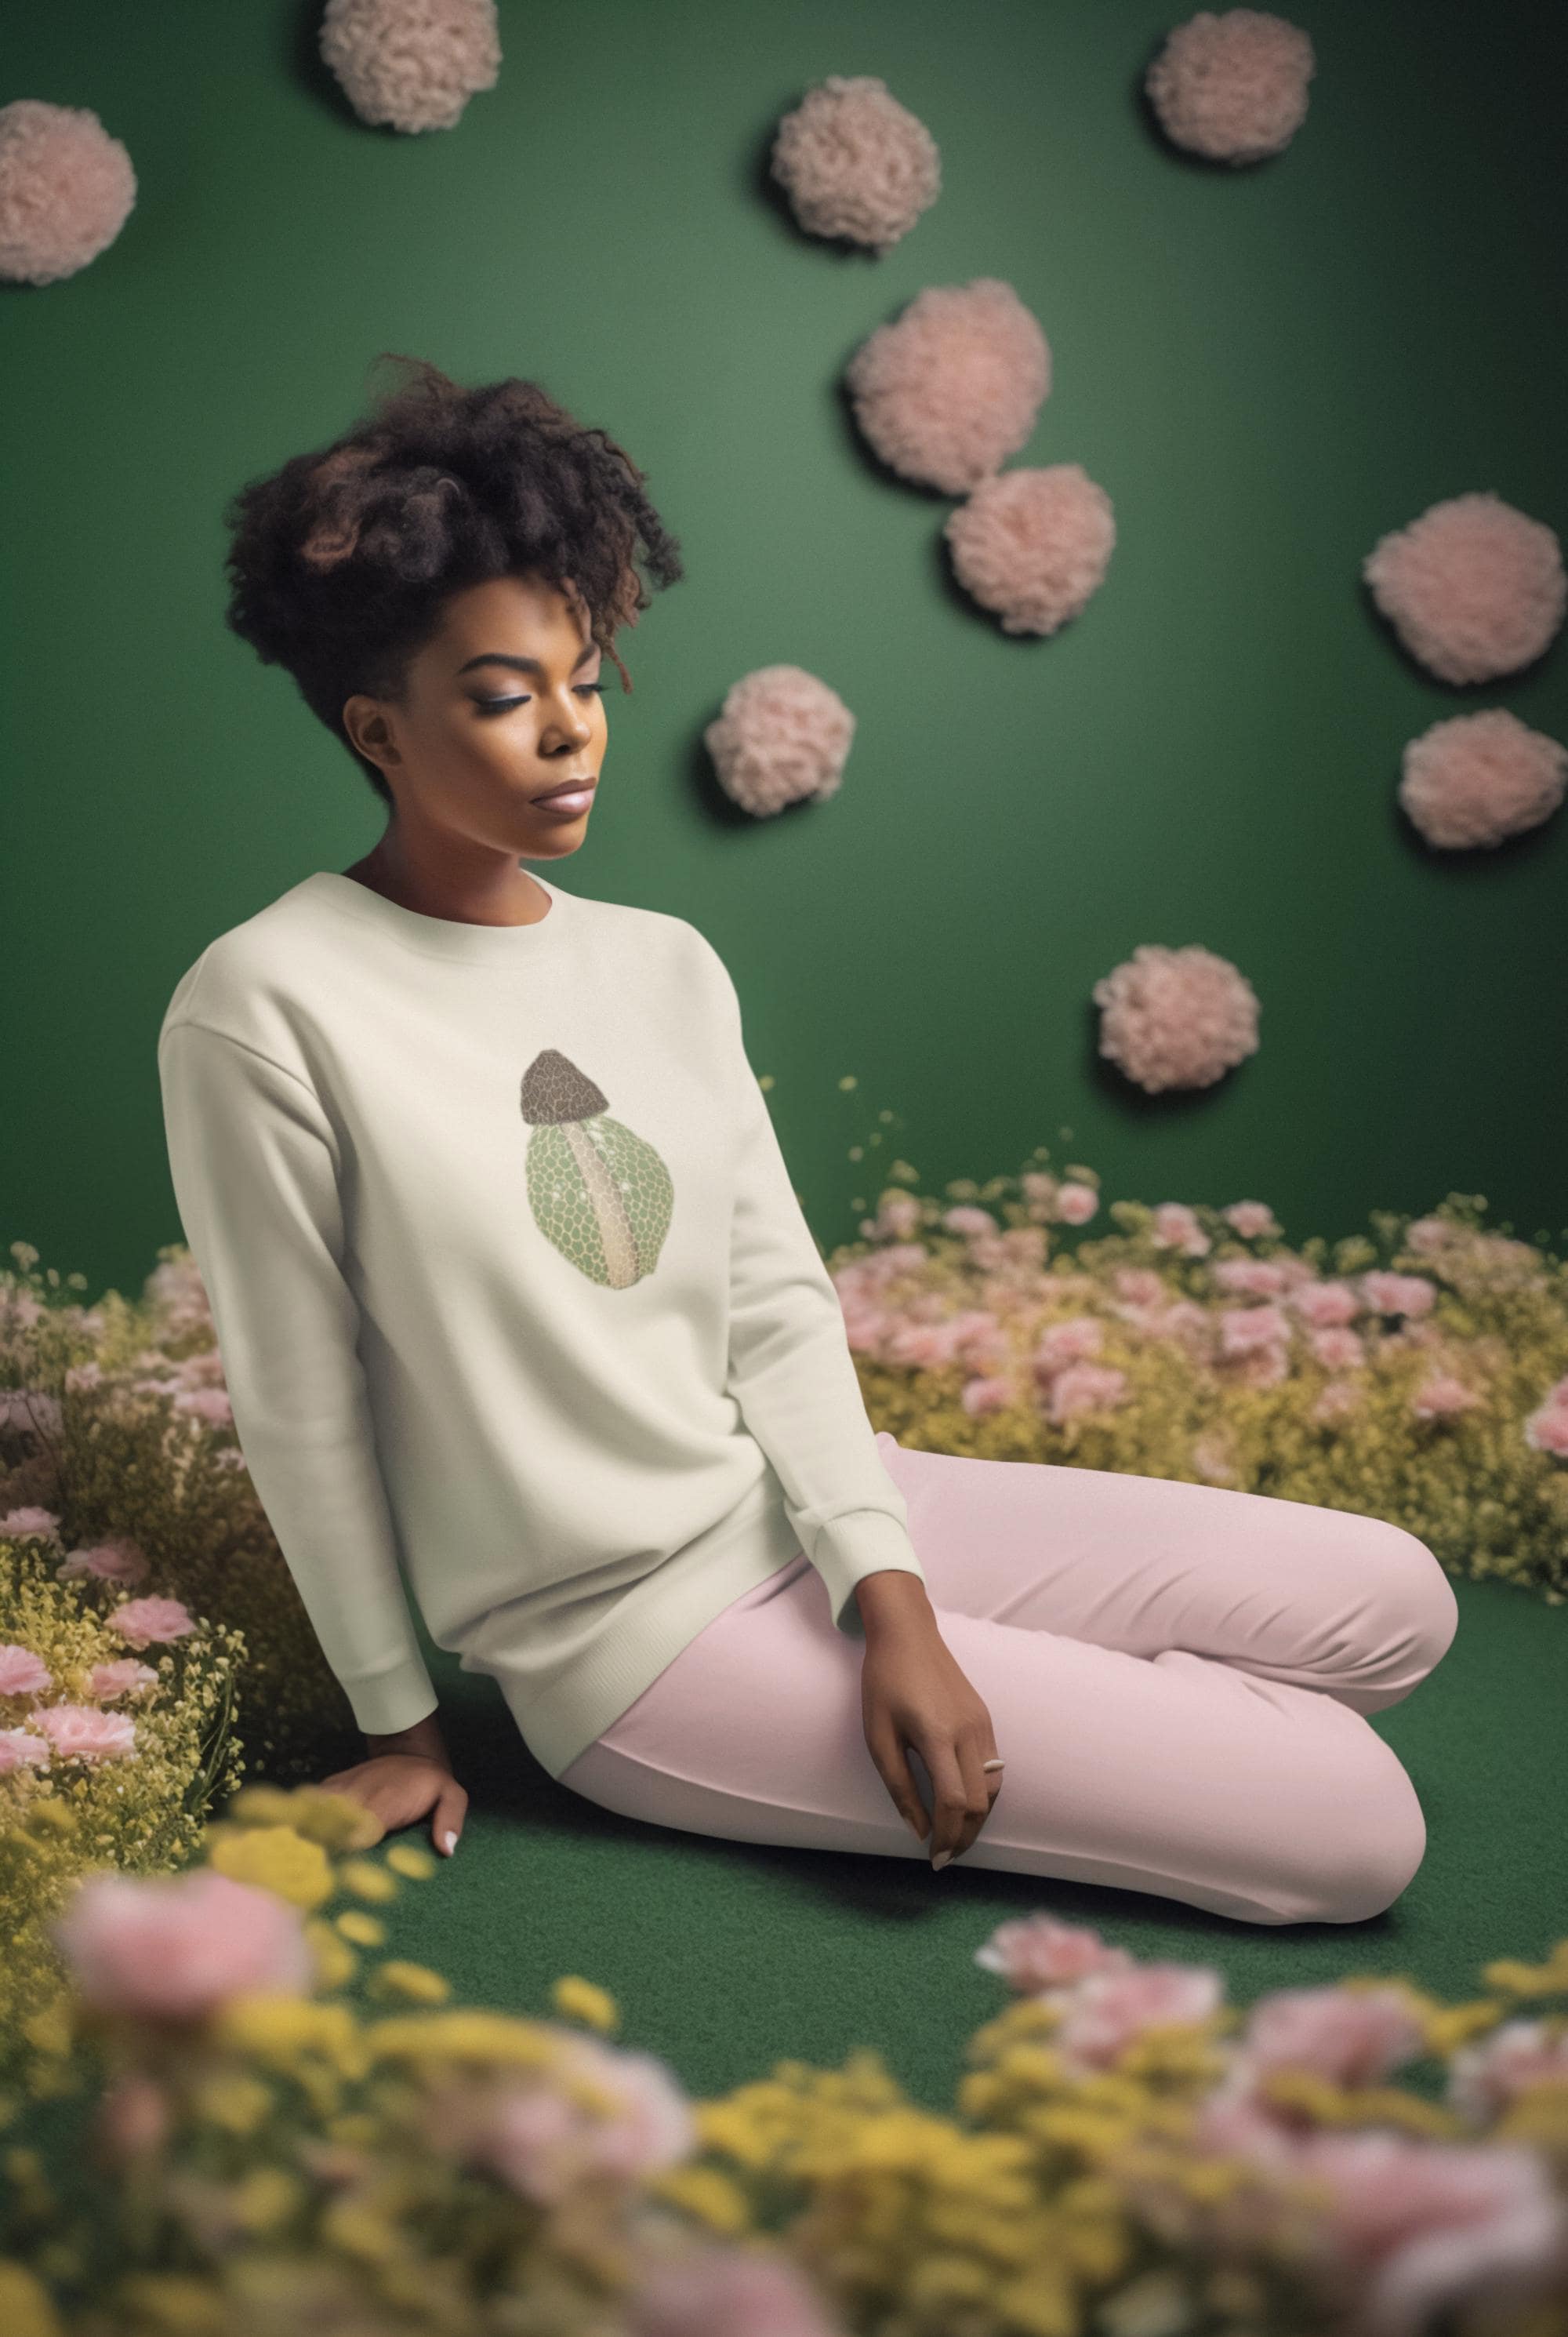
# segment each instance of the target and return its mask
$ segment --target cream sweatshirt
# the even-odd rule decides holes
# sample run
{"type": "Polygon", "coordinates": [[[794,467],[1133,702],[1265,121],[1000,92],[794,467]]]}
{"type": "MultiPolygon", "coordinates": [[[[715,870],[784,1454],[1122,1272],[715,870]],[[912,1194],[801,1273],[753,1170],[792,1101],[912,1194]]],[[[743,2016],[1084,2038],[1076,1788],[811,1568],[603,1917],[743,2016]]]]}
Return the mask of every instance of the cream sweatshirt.
{"type": "Polygon", "coordinates": [[[852,1590],[866,1574],[891,1568],[924,1578],[863,1405],[836,1292],[803,1213],[744,1045],[739,999],[721,958],[694,925],[674,914],[577,896],[536,875],[550,906],[536,924],[496,928],[435,918],[395,905],[344,874],[319,871],[210,943],[175,986],[157,1049],[170,1172],[183,1231],[207,1291],[243,1457],[328,1662],[365,1733],[393,1734],[437,1706],[407,1600],[412,1593],[433,1642],[500,1679],[530,1750],[558,1776],[723,1608],[803,1550],[825,1583],[838,1629],[864,1637],[852,1590]]]}

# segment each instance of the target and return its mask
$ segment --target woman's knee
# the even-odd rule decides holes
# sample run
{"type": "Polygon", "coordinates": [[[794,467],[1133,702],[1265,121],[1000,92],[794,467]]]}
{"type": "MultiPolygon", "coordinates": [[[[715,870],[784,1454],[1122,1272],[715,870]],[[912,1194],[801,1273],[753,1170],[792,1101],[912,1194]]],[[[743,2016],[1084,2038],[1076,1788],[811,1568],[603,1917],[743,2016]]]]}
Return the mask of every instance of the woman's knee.
{"type": "Polygon", "coordinates": [[[1388,1521],[1368,1516],[1358,1520],[1374,1610],[1379,1620],[1386,1657],[1404,1692],[1432,1670],[1452,1645],[1458,1624],[1458,1604],[1452,1582],[1434,1551],[1414,1533],[1388,1521]]]}
{"type": "Polygon", "coordinates": [[[1423,1863],[1427,1839],[1426,1823],[1413,1783],[1393,1752],[1368,1727],[1360,1755],[1326,1766],[1314,1779],[1314,1804],[1284,1843],[1283,1870],[1276,1869],[1269,1896],[1271,1921],[1351,1923],[1365,1921],[1387,1911],[1406,1890],[1423,1863]]]}

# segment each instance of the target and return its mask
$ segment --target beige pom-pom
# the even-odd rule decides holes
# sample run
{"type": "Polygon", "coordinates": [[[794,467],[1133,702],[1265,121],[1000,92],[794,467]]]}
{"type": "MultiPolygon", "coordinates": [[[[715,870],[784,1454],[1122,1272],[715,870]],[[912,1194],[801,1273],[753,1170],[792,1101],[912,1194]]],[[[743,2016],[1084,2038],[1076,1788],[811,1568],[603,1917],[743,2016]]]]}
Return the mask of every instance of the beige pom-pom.
{"type": "Polygon", "coordinates": [[[1382,536],[1362,565],[1376,603],[1411,655],[1443,680],[1462,685],[1515,671],[1543,653],[1562,624],[1568,591],[1559,540],[1550,526],[1529,517],[1490,492],[1471,492],[1434,504],[1407,527],[1382,536]]]}
{"type": "Polygon", "coordinates": [[[1000,614],[1003,631],[1048,635],[1079,613],[1103,581],[1116,535],[1111,498],[1076,463],[999,473],[981,482],[944,524],[957,578],[966,592],[982,606],[1000,614]]]}
{"type": "Polygon", "coordinates": [[[495,0],[326,0],[319,34],[320,53],[358,116],[366,122],[410,132],[456,126],[471,96],[495,85],[502,60],[495,0]]]}
{"type": "Polygon", "coordinates": [[[923,122],[891,96],[881,77],[829,75],[779,125],[772,151],[771,172],[785,190],[797,222],[807,233],[827,238],[844,238],[884,254],[904,236],[940,193],[940,151],[923,122]]]}
{"type": "Polygon", "coordinates": [[[703,737],[726,796],[755,816],[769,816],[806,797],[825,799],[837,791],[855,727],[855,717],[828,684],[796,665],[776,664],[752,670],[730,687],[718,717],[707,725],[703,737]]]}
{"type": "Polygon", "coordinates": [[[0,279],[38,285],[57,281],[82,269],[116,239],[133,205],[138,186],[126,146],[108,132],[93,110],[23,98],[0,107],[0,279]]]}
{"type": "Polygon", "coordinates": [[[1006,281],[981,277],[961,286],[928,287],[918,294],[897,319],[875,329],[850,359],[845,376],[859,429],[882,461],[901,475],[950,494],[966,494],[1027,442],[1051,380],[1050,349],[1038,322],[1006,281]]]}
{"type": "Polygon", "coordinates": [[[1279,152],[1289,143],[1307,114],[1309,83],[1316,69],[1310,37],[1300,28],[1278,15],[1243,6],[1222,14],[1202,11],[1174,30],[1145,76],[1145,89],[1164,132],[1176,145],[1211,159],[1241,166],[1279,152]]]}
{"type": "Polygon", "coordinates": [[[1412,822],[1433,846],[1455,849],[1495,846],[1507,837],[1539,826],[1560,807],[1568,779],[1568,750],[1551,737],[1529,728],[1505,709],[1492,709],[1437,722],[1405,748],[1398,799],[1412,822]]]}
{"type": "Polygon", "coordinates": [[[1196,944],[1175,948],[1145,944],[1094,986],[1093,1000],[1102,1010],[1100,1051],[1148,1092],[1207,1087],[1258,1048],[1259,1002],[1251,986],[1232,963],[1196,944]]]}

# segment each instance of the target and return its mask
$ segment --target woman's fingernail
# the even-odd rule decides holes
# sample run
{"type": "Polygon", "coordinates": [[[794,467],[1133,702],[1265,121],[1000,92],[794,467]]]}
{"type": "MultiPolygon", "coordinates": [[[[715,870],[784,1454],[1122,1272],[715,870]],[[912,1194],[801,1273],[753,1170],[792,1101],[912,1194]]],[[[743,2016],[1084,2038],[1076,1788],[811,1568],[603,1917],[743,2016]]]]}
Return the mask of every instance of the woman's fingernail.
{"type": "Polygon", "coordinates": [[[944,1851],[932,1858],[931,1864],[933,1872],[940,1870],[950,1860],[952,1854],[950,1851],[944,1851]]]}
{"type": "Polygon", "coordinates": [[[457,1838],[454,1831],[448,1830],[443,1836],[443,1846],[449,1856],[453,1851],[457,1838]]]}

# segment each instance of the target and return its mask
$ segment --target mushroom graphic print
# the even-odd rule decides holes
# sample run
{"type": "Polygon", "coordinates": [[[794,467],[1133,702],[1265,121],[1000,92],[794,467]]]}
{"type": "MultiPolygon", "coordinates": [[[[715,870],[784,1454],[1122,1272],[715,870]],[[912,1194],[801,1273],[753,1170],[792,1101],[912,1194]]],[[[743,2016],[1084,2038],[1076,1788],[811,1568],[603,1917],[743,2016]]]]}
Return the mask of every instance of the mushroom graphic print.
{"type": "Polygon", "coordinates": [[[541,1230],[566,1258],[592,1280],[613,1288],[628,1287],[653,1270],[671,1219],[674,1184],[656,1148],[609,1114],[603,1090],[561,1051],[549,1047],[538,1053],[521,1078],[521,1115],[531,1129],[526,1153],[527,1190],[532,1213],[541,1230]]]}

